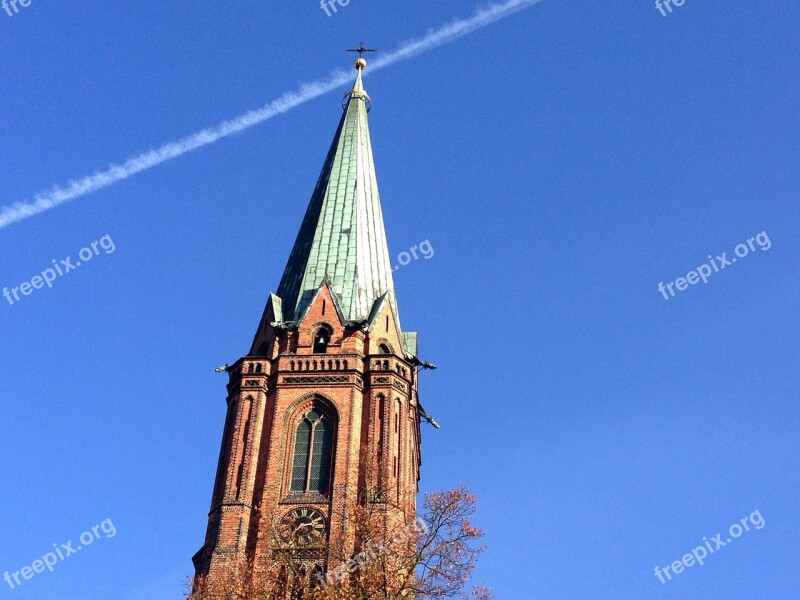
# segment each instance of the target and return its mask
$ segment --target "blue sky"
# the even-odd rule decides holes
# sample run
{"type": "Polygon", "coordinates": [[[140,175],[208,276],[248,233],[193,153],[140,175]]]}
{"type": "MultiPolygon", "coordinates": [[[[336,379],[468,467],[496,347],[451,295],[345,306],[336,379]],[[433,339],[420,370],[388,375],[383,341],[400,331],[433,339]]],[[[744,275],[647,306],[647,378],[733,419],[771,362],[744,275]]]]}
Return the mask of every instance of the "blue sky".
{"type": "MultiPolygon", "coordinates": [[[[403,326],[420,332],[421,357],[440,366],[422,376],[422,401],[443,428],[424,430],[422,491],[467,485],[480,497],[479,523],[490,546],[474,576],[502,598],[789,598],[798,585],[796,562],[800,532],[798,449],[798,166],[800,17],[791,3],[688,1],[663,18],[650,0],[596,3],[547,0],[453,43],[364,77],[375,105],[369,118],[392,254],[429,239],[436,256],[412,262],[395,273],[403,326]],[[757,510],[767,522],[662,585],[654,573],[757,510]],[[771,242],[667,301],[657,289],[762,232],[771,242]]],[[[342,87],[265,123],[0,231],[0,287],[15,287],[108,234],[115,246],[12,305],[0,297],[0,385],[3,461],[0,572],[17,570],[109,518],[117,530],[12,591],[0,580],[0,598],[175,600],[203,538],[223,423],[226,380],[212,369],[247,352],[269,291],[275,289],[339,118],[342,87]]],[[[328,18],[316,2],[80,3],[35,1],[11,18],[0,10],[1,145],[0,206],[9,204],[242,113],[353,62],[343,50],[361,40],[386,51],[479,7],[472,3],[355,1],[328,18]]]]}

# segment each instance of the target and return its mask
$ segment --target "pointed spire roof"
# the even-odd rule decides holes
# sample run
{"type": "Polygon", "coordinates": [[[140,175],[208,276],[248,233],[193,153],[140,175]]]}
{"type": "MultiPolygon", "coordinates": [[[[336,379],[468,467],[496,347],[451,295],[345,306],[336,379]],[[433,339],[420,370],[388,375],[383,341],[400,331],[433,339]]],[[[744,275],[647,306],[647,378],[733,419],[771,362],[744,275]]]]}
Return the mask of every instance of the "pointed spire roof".
{"type": "Polygon", "coordinates": [[[362,321],[367,319],[376,300],[386,293],[396,308],[393,278],[373,158],[367,115],[371,101],[363,88],[362,73],[367,61],[360,57],[355,63],[358,72],[352,91],[345,96],[344,112],[311,199],[277,292],[282,301],[283,317],[287,320],[299,320],[327,276],[339,300],[344,317],[350,321],[362,321]]]}

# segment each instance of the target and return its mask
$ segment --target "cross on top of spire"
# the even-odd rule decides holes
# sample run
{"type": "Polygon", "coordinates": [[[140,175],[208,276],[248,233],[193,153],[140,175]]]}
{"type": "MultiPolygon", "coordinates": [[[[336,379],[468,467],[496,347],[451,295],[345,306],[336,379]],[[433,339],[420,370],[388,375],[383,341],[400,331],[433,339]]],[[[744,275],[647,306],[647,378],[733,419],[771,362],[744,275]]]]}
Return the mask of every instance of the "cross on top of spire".
{"type": "Polygon", "coordinates": [[[372,49],[366,48],[363,41],[362,41],[357,49],[348,49],[347,52],[359,52],[359,57],[355,63],[355,68],[360,71],[367,67],[367,63],[364,58],[364,54],[368,52],[376,52],[376,49],[372,49]]]}
{"type": "Polygon", "coordinates": [[[376,50],[377,49],[372,49],[366,48],[363,41],[360,44],[359,48],[355,49],[349,49],[346,51],[351,52],[358,52],[361,57],[363,57],[364,53],[369,52],[375,52],[376,50]]]}

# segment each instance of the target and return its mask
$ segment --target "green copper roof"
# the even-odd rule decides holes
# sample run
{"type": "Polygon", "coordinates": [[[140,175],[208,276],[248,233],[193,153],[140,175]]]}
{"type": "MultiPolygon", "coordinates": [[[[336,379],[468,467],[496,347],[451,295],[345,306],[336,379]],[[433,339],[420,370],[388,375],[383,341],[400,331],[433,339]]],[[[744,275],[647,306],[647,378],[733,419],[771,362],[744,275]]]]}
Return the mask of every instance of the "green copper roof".
{"type": "Polygon", "coordinates": [[[386,292],[396,308],[392,273],[371,146],[367,110],[368,97],[364,93],[360,68],[354,87],[312,196],[277,292],[282,301],[285,320],[299,320],[327,274],[341,305],[341,309],[346,319],[352,321],[366,320],[375,301],[386,292]]]}

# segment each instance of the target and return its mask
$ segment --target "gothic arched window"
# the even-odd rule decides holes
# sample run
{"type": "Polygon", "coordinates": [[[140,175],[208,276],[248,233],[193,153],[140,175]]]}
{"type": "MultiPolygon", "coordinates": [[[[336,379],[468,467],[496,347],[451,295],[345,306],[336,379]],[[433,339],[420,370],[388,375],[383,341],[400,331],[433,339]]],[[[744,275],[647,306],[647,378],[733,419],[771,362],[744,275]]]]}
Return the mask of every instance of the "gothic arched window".
{"type": "Polygon", "coordinates": [[[330,334],[325,328],[321,328],[317,333],[314,338],[313,352],[316,354],[326,354],[328,346],[330,342],[330,334]]]}
{"type": "Polygon", "coordinates": [[[290,490],[294,493],[307,493],[311,492],[323,494],[327,492],[330,478],[333,440],[333,422],[321,411],[315,408],[304,415],[297,427],[295,439],[290,490]]]}

